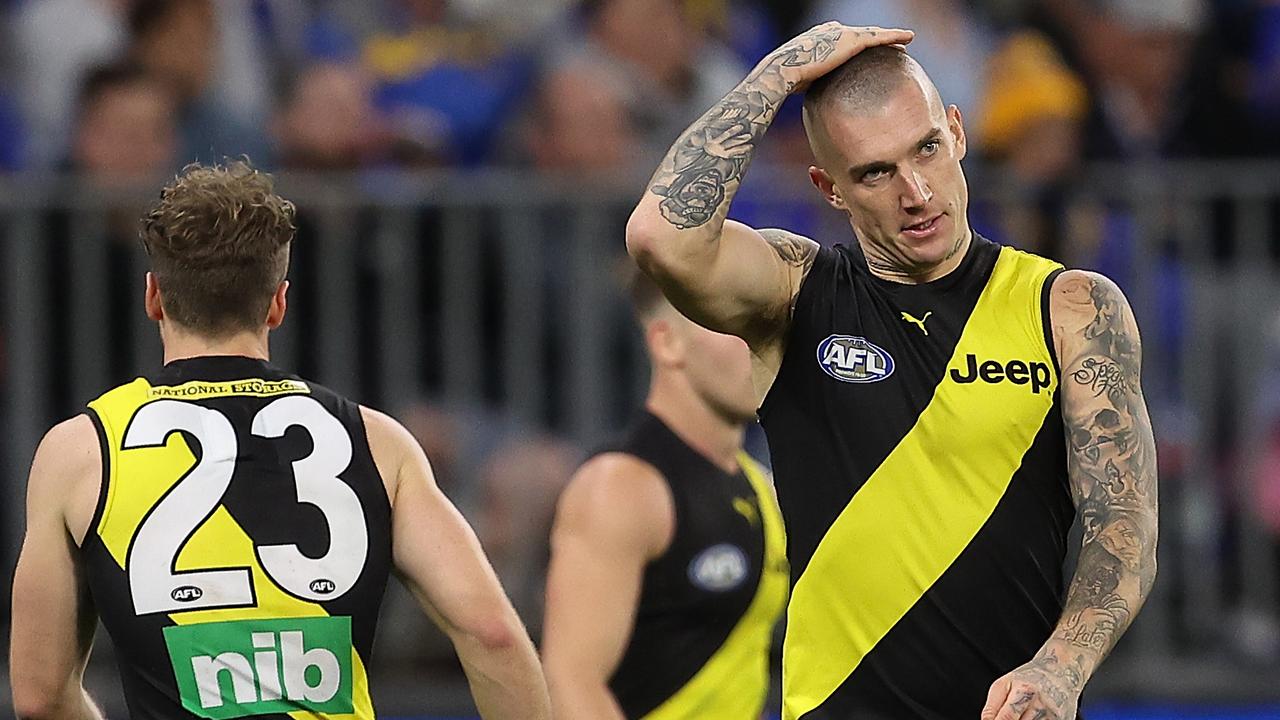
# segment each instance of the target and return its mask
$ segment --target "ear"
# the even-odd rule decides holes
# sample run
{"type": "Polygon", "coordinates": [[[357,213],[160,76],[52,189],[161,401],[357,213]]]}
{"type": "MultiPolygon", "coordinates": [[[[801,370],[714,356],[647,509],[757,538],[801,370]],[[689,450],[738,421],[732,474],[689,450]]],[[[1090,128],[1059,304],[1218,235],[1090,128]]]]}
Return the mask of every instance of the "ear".
{"type": "Polygon", "coordinates": [[[848,209],[839,189],[835,184],[833,179],[826,170],[815,166],[810,166],[808,172],[812,183],[822,196],[824,201],[836,209],[844,211],[848,209]]]}
{"type": "Polygon", "coordinates": [[[645,338],[651,360],[655,370],[659,367],[677,367],[683,365],[684,360],[683,356],[684,350],[683,343],[676,328],[671,319],[660,316],[651,320],[645,325],[645,338]]]}
{"type": "Polygon", "coordinates": [[[164,313],[158,283],[153,272],[147,272],[145,278],[144,306],[147,317],[152,321],[159,322],[164,319],[164,313]]]}
{"type": "Polygon", "coordinates": [[[289,286],[289,281],[283,280],[278,286],[272,297],[266,320],[267,327],[271,330],[278,328],[283,323],[287,308],[287,293],[289,286]]]}
{"type": "Polygon", "coordinates": [[[967,152],[967,139],[964,128],[962,115],[958,107],[954,104],[949,106],[948,111],[948,124],[955,143],[957,155],[957,160],[963,160],[967,152]]]}

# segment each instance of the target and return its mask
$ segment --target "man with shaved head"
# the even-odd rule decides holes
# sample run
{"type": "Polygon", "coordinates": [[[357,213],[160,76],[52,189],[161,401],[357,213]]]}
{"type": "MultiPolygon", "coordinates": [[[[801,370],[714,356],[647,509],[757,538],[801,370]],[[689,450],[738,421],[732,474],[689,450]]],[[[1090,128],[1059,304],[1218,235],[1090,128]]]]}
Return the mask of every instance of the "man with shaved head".
{"type": "Polygon", "coordinates": [[[1132,311],[1113,281],[992,243],[972,230],[967,220],[968,191],[961,167],[968,142],[959,108],[945,105],[926,73],[905,51],[912,32],[826,23],[805,32],[772,53],[674,143],[630,219],[628,251],[682,313],[710,329],[743,337],[751,349],[760,418],[769,439],[788,540],[792,587],[783,657],[783,720],[1069,720],[1076,718],[1081,690],[1144,603],[1155,576],[1156,494],[1155,446],[1140,384],[1140,340],[1132,311]],[[725,218],[750,160],[784,99],[805,92],[805,124],[816,158],[809,177],[828,204],[847,215],[854,238],[830,248],[783,230],[752,228],[725,218]],[[1084,529],[1079,560],[1070,583],[1063,580],[1069,529],[1077,518],[1084,529]]]}

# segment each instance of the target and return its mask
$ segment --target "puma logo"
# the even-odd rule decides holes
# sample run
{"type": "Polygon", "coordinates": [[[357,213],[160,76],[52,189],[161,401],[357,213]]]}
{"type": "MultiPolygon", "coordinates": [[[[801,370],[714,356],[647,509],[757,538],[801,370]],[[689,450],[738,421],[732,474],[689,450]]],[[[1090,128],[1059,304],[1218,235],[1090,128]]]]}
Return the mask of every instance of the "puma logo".
{"type": "Polygon", "coordinates": [[[927,337],[929,334],[924,324],[933,312],[929,311],[922,317],[918,319],[906,312],[901,312],[900,314],[902,319],[917,325],[927,337]]]}
{"type": "Polygon", "coordinates": [[[742,515],[753,527],[760,522],[756,505],[746,498],[737,497],[732,500],[732,505],[735,511],[742,515]]]}

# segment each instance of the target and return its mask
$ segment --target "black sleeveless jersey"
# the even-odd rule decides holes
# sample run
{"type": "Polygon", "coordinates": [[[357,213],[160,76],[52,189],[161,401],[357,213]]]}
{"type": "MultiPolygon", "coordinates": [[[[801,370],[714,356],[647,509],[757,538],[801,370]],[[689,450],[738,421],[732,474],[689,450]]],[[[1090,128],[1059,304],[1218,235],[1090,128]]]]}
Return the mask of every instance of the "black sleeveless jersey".
{"type": "Polygon", "coordinates": [[[390,564],[390,503],[370,452],[358,406],[324,388],[289,375],[261,360],[219,355],[174,361],[157,373],[111,390],[88,405],[100,436],[104,466],[99,503],[81,551],[94,604],[115,645],[128,706],[133,718],[233,718],[247,716],[374,717],[365,673],[390,564]]]}
{"type": "Polygon", "coordinates": [[[774,626],[785,605],[787,581],[784,533],[772,486],[764,470],[744,453],[738,455],[742,471],[730,475],[686,444],[656,417],[645,412],[620,441],[601,452],[624,452],[652,465],[665,478],[674,499],[675,529],[669,549],[645,568],[634,628],[620,665],[610,680],[611,689],[628,719],[665,720],[758,720],[769,689],[768,657],[774,626]]]}
{"type": "Polygon", "coordinates": [[[784,651],[784,720],[971,720],[978,717],[992,681],[1033,658],[1060,618],[1065,592],[1062,572],[1074,507],[1069,490],[1057,371],[1047,316],[1047,292],[1060,265],[975,237],[957,270],[922,286],[898,284],[872,277],[857,246],[821,250],[798,296],[781,369],[761,409],[788,531],[793,584],[784,651]]]}

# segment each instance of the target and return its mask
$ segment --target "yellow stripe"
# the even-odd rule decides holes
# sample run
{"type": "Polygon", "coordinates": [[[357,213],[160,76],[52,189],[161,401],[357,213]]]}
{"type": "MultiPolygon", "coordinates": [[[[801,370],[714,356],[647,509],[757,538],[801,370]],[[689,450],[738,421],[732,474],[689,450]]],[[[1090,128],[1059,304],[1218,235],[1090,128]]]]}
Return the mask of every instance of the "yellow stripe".
{"type": "Polygon", "coordinates": [[[774,627],[786,602],[788,579],[784,528],[771,482],[763,469],[743,452],[738,460],[757,494],[765,539],[765,551],[762,574],[755,596],[742,617],[721,646],[687,684],[646,716],[643,720],[743,720],[760,716],[769,688],[768,658],[774,627]]]}
{"type": "Polygon", "coordinates": [[[947,366],[964,368],[967,354],[1003,362],[1015,359],[1048,363],[1052,385],[1033,395],[1028,384],[994,383],[955,384],[948,371],[914,426],[853,498],[826,533],[793,590],[783,656],[784,720],[794,720],[821,706],[855,670],[862,660],[957,558],[993,512],[1051,408],[1057,379],[1045,341],[1039,293],[1045,279],[1058,265],[1004,247],[947,366]]]}
{"type": "MultiPolygon", "coordinates": [[[[164,446],[121,450],[123,432],[138,409],[156,395],[145,380],[140,379],[119,388],[90,403],[103,425],[110,452],[108,495],[96,532],[122,571],[126,570],[128,548],[145,515],[194,464],[196,458],[180,433],[171,434],[164,446]]],[[[221,504],[184,545],[175,562],[176,571],[247,566],[251,570],[257,603],[255,607],[231,608],[170,613],[170,620],[179,625],[249,619],[328,616],[323,606],[290,596],[273,583],[258,562],[252,539],[221,504]]],[[[354,713],[324,716],[330,718],[374,719],[366,671],[359,653],[352,647],[354,713]]],[[[311,712],[289,713],[296,718],[321,717],[311,712]]]]}

